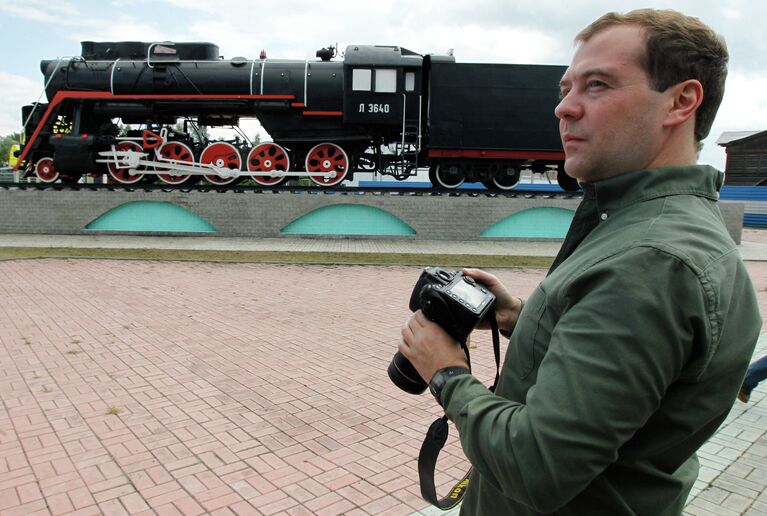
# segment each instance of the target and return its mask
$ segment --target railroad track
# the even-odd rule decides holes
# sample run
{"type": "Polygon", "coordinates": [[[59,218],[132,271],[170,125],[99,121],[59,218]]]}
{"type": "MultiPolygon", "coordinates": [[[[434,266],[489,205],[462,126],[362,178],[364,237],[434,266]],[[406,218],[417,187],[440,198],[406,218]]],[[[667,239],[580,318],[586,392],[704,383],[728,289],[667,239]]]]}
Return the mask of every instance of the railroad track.
{"type": "Polygon", "coordinates": [[[194,185],[138,184],[125,185],[121,184],[83,183],[32,183],[0,182],[0,188],[5,189],[53,191],[107,191],[148,192],[161,191],[165,192],[238,193],[257,193],[327,195],[391,195],[414,196],[481,197],[495,198],[499,197],[512,198],[572,199],[582,197],[581,192],[571,192],[543,191],[525,188],[508,191],[491,191],[484,189],[446,189],[415,187],[399,187],[339,186],[333,187],[301,186],[277,186],[269,187],[261,185],[221,185],[199,184],[194,185]]]}

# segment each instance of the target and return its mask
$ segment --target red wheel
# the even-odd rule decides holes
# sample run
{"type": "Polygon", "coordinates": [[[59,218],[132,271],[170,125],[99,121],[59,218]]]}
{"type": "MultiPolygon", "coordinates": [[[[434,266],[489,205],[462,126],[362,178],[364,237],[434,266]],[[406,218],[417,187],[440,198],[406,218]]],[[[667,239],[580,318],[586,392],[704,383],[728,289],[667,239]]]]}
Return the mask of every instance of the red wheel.
{"type": "MultiPolygon", "coordinates": [[[[250,172],[263,172],[274,171],[287,172],[290,168],[290,162],[289,157],[285,149],[281,146],[275,143],[268,142],[260,144],[252,149],[248,155],[247,162],[247,167],[250,172]]],[[[274,186],[286,180],[285,176],[260,175],[252,177],[257,183],[267,186],[274,186]]]]}
{"type": "MultiPolygon", "coordinates": [[[[119,183],[128,184],[132,184],[141,180],[144,176],[145,167],[138,167],[135,169],[131,169],[127,167],[119,167],[113,163],[107,163],[107,166],[109,174],[113,179],[119,183]]],[[[120,141],[115,147],[115,151],[124,151],[143,152],[141,145],[130,141],[120,141]]]]}
{"type": "MultiPolygon", "coordinates": [[[[181,162],[194,163],[194,157],[191,149],[186,145],[180,142],[165,142],[158,150],[161,157],[167,160],[171,160],[177,162],[181,162]]],[[[179,175],[172,173],[157,173],[160,180],[166,183],[176,185],[183,183],[189,180],[191,176],[190,174],[183,174],[179,175]]],[[[159,168],[155,167],[156,171],[159,168]]]]}
{"type": "Polygon", "coordinates": [[[331,174],[327,178],[322,176],[309,176],[312,181],[321,186],[333,186],[340,183],[345,177],[348,169],[349,160],[347,155],[341,147],[332,143],[321,143],[312,148],[307,155],[305,163],[306,171],[314,173],[327,173],[331,174]]]}
{"type": "Polygon", "coordinates": [[[52,183],[59,179],[60,174],[54,167],[52,158],[48,157],[39,160],[35,166],[35,173],[39,181],[46,183],[52,183]]]}
{"type": "MultiPolygon", "coordinates": [[[[200,163],[214,166],[223,169],[229,169],[237,171],[241,170],[241,158],[237,149],[231,144],[224,142],[215,142],[206,147],[202,153],[200,159],[200,163]]],[[[231,183],[238,179],[238,175],[223,177],[215,173],[204,175],[208,182],[218,185],[226,185],[231,183]]]]}

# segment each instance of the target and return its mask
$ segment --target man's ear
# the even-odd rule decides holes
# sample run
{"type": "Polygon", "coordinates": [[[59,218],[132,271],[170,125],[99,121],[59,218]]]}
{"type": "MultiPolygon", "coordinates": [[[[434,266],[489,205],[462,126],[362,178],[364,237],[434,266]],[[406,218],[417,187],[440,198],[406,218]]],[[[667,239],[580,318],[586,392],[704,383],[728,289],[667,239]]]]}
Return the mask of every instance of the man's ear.
{"type": "Polygon", "coordinates": [[[671,99],[672,103],[664,122],[664,127],[671,127],[683,124],[693,116],[702,102],[704,93],[701,83],[695,79],[689,79],[670,87],[671,99]]]}

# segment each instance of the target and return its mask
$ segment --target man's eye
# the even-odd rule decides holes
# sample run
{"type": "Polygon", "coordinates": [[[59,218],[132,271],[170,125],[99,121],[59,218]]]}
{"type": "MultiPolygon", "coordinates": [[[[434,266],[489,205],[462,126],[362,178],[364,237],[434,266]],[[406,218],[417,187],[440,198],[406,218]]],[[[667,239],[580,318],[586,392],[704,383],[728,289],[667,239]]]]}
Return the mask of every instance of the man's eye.
{"type": "Polygon", "coordinates": [[[559,93],[559,99],[561,100],[565,98],[569,92],[569,89],[561,89],[559,93]]]}
{"type": "Polygon", "coordinates": [[[603,82],[598,80],[592,80],[587,83],[587,87],[591,89],[596,88],[604,87],[607,85],[603,82]]]}

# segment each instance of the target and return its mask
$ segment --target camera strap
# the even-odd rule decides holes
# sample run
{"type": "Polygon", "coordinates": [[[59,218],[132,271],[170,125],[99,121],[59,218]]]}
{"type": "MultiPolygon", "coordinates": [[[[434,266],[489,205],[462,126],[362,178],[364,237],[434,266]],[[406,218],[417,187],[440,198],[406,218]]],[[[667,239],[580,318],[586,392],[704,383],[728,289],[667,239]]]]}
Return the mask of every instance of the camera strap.
{"type": "MultiPolygon", "coordinates": [[[[443,415],[432,423],[423,442],[418,459],[419,482],[422,496],[426,501],[443,510],[450,510],[460,503],[465,495],[465,491],[469,484],[469,479],[472,469],[470,468],[460,481],[451,489],[447,496],[441,499],[437,497],[434,477],[438,455],[446,443],[449,433],[447,416],[443,415]]],[[[500,347],[498,325],[494,315],[490,320],[492,331],[493,347],[496,365],[496,374],[494,384],[488,389],[493,393],[498,383],[500,372],[500,347]]],[[[471,366],[468,348],[465,341],[460,344],[466,354],[470,370],[471,366]]]]}

